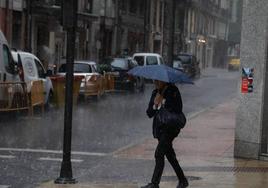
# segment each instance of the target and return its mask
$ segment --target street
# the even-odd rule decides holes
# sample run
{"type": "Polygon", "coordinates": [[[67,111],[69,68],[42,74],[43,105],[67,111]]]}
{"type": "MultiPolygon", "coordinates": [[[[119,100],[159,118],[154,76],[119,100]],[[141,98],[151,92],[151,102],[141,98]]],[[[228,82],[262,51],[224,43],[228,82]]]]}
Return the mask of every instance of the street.
{"type": "MultiPolygon", "coordinates": [[[[147,118],[145,113],[153,86],[147,83],[145,93],[135,93],[119,92],[107,93],[100,100],[90,99],[84,102],[80,102],[74,108],[73,122],[72,143],[73,175],[80,182],[145,182],[151,175],[151,168],[146,168],[147,165],[152,166],[155,162],[151,160],[121,159],[113,156],[125,148],[141,143],[145,140],[152,137],[152,133],[151,128],[152,120],[147,118]],[[126,165],[132,168],[122,168],[126,165]]],[[[63,110],[52,109],[43,114],[39,113],[32,117],[20,114],[10,117],[5,116],[1,118],[0,129],[0,186],[27,188],[36,187],[42,182],[50,181],[57,178],[59,174],[62,155],[63,125],[63,110]]],[[[223,69],[215,69],[209,68],[202,72],[201,78],[195,81],[195,85],[178,85],[181,92],[184,105],[184,111],[189,119],[200,113],[227,101],[235,98],[238,91],[238,86],[237,84],[239,76],[238,72],[229,72],[223,69]]]]}

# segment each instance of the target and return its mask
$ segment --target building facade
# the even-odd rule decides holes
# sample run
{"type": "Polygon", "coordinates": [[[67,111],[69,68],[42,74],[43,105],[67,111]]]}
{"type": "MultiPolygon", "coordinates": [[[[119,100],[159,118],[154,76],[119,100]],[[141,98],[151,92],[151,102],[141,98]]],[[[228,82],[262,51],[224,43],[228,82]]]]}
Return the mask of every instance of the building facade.
{"type": "Polygon", "coordinates": [[[238,157],[254,159],[259,159],[268,160],[268,80],[268,66],[267,62],[268,58],[268,4],[266,0],[260,0],[256,1],[252,0],[243,1],[243,16],[242,23],[241,46],[241,51],[240,56],[242,68],[254,69],[253,86],[253,91],[249,93],[241,93],[240,87],[238,97],[239,101],[239,105],[237,109],[236,120],[235,138],[234,153],[235,157],[238,157]]]}
{"type": "Polygon", "coordinates": [[[119,54],[121,53],[130,55],[136,52],[143,51],[144,45],[144,20],[146,1],[142,0],[120,0],[119,3],[118,25],[119,27],[119,39],[118,43],[119,47],[117,53],[115,54],[119,54]]]}
{"type": "MultiPolygon", "coordinates": [[[[167,8],[169,0],[78,0],[76,51],[75,56],[76,59],[85,59],[100,62],[104,58],[109,56],[130,55],[136,52],[153,52],[158,53],[166,57],[169,44],[168,39],[169,27],[167,27],[171,15],[167,8]]],[[[226,67],[227,48],[230,54],[239,45],[239,41],[228,42],[232,37],[228,37],[228,33],[235,33],[231,29],[233,25],[230,19],[230,10],[234,13],[235,2],[240,0],[209,0],[205,1],[195,0],[175,0],[175,16],[174,53],[175,55],[181,52],[187,52],[196,55],[200,63],[200,68],[213,67],[226,67]]],[[[48,68],[48,64],[53,64],[58,65],[64,61],[66,54],[66,34],[61,25],[61,0],[0,0],[0,26],[13,47],[29,51],[35,54],[44,62],[46,68],[48,68]]]]}
{"type": "Polygon", "coordinates": [[[20,49],[24,49],[25,47],[25,35],[26,29],[25,31],[26,21],[26,14],[24,10],[25,2],[22,0],[0,0],[0,29],[2,30],[11,46],[14,48],[20,49]]]}
{"type": "Polygon", "coordinates": [[[148,51],[151,52],[162,54],[163,54],[163,49],[164,29],[164,18],[165,4],[166,4],[164,0],[154,0],[156,1],[151,1],[150,7],[148,11],[149,11],[150,15],[149,22],[149,33],[148,31],[149,39],[149,44],[148,51]]]}
{"type": "Polygon", "coordinates": [[[195,54],[200,62],[201,68],[212,67],[226,67],[226,60],[228,45],[228,36],[229,18],[229,14],[230,0],[210,0],[206,1],[192,0],[186,3],[187,10],[185,13],[184,31],[185,41],[186,46],[183,49],[190,53],[195,54]]]}
{"type": "Polygon", "coordinates": [[[236,57],[234,58],[239,58],[240,56],[240,46],[241,34],[242,16],[242,5],[243,1],[241,0],[232,0],[230,6],[230,15],[231,17],[229,25],[229,32],[228,39],[229,43],[228,52],[228,57],[231,58],[236,57]]]}

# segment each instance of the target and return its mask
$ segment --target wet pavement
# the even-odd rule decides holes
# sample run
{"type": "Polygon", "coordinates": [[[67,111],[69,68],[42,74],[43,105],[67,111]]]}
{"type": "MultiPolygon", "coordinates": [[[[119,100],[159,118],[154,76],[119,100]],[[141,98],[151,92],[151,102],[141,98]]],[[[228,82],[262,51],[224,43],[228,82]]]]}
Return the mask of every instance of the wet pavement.
{"type": "MultiPolygon", "coordinates": [[[[174,146],[176,152],[180,160],[180,163],[188,178],[190,183],[189,187],[198,188],[261,188],[268,187],[268,162],[244,159],[237,159],[233,158],[233,148],[235,121],[235,113],[237,105],[237,101],[233,100],[219,105],[192,118],[176,140],[174,146]]],[[[124,149],[113,154],[111,166],[107,166],[106,171],[99,172],[100,169],[94,169],[94,173],[106,174],[105,181],[98,181],[94,183],[94,180],[90,181],[90,174],[88,174],[84,182],[73,185],[56,185],[52,182],[46,182],[40,185],[40,188],[45,188],[49,187],[54,188],[67,187],[74,188],[78,187],[95,188],[137,188],[144,184],[150,180],[150,175],[148,176],[148,172],[151,172],[153,168],[153,152],[156,144],[154,140],[149,139],[141,143],[124,149]],[[125,173],[131,174],[133,178],[128,180],[125,177],[125,173]],[[108,169],[117,169],[109,174],[108,169]],[[112,178],[117,175],[117,182],[112,178]],[[140,179],[136,179],[143,174],[144,176],[140,179]]],[[[169,165],[166,166],[160,186],[164,188],[176,188],[177,180],[174,173],[169,165]]]]}
{"type": "MultiPolygon", "coordinates": [[[[94,99],[89,100],[74,107],[73,124],[73,143],[72,147],[74,151],[98,152],[105,153],[110,153],[127,145],[139,142],[142,138],[151,137],[151,120],[147,118],[145,111],[153,88],[154,87],[148,84],[144,93],[130,93],[124,92],[108,93],[98,101],[94,99]]],[[[23,116],[19,115],[0,119],[0,132],[2,133],[0,139],[0,147],[11,148],[24,148],[54,150],[61,150],[62,146],[63,121],[64,119],[63,110],[53,109],[42,115],[38,114],[33,117],[23,116]]],[[[193,115],[235,97],[238,73],[225,71],[217,69],[211,69],[203,73],[201,79],[195,81],[195,85],[178,85],[181,91],[184,107],[184,112],[189,116],[193,115]]]]}
{"type": "MultiPolygon", "coordinates": [[[[13,116],[15,118],[1,119],[0,156],[0,186],[6,186],[23,188],[40,187],[132,187],[137,187],[146,183],[150,180],[154,164],[154,151],[156,143],[151,134],[151,120],[146,117],[145,112],[152,88],[149,84],[144,93],[127,93],[123,92],[109,93],[98,101],[91,100],[81,103],[74,108],[72,157],[73,174],[79,183],[72,186],[56,186],[51,182],[58,177],[60,172],[63,124],[63,110],[51,110],[43,115],[38,114],[32,117],[13,116]]],[[[235,119],[235,112],[237,104],[236,94],[239,89],[237,83],[238,73],[215,69],[209,69],[202,73],[201,79],[195,81],[195,85],[179,85],[184,103],[184,109],[189,120],[186,127],[175,141],[174,146],[183,168],[190,181],[190,187],[258,187],[262,185],[267,186],[267,162],[233,159],[233,146],[235,119]],[[255,177],[257,181],[250,182],[251,177],[255,177]]],[[[175,187],[177,181],[172,169],[167,163],[162,181],[161,187],[175,187]]]]}

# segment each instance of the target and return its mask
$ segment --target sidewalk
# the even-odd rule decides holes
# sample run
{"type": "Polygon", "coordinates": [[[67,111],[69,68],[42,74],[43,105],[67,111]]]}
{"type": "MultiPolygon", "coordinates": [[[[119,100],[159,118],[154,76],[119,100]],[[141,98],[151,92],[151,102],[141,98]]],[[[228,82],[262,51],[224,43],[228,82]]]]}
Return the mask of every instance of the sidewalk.
{"type": "MultiPolygon", "coordinates": [[[[235,115],[237,104],[235,101],[230,101],[203,112],[195,116],[190,119],[178,138],[174,142],[174,147],[180,161],[180,163],[186,174],[189,180],[191,188],[261,188],[268,187],[268,162],[243,159],[237,159],[233,158],[235,119],[235,115]]],[[[114,153],[113,157],[118,159],[149,160],[154,160],[154,150],[156,146],[156,141],[153,139],[147,139],[142,143],[114,153]]],[[[87,183],[71,185],[54,185],[52,181],[41,185],[40,188],[136,188],[144,184],[144,181],[137,184],[116,184],[93,184],[87,183]]],[[[165,188],[175,188],[177,183],[174,173],[171,168],[166,168],[164,172],[160,187],[165,188]]]]}

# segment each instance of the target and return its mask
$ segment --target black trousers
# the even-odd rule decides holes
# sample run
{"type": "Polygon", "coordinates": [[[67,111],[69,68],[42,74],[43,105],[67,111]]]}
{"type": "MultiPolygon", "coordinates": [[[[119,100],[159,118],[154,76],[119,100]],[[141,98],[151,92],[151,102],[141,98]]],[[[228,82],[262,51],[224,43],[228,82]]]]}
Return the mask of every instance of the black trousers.
{"type": "Polygon", "coordinates": [[[181,168],[176,157],[176,154],[173,148],[172,141],[173,143],[174,137],[172,136],[167,135],[169,134],[161,134],[159,138],[158,139],[158,144],[155,153],[155,167],[153,175],[152,180],[151,182],[157,185],[160,183],[161,177],[164,169],[165,161],[165,155],[173,168],[179,180],[184,180],[185,178],[185,176],[182,169],[181,168]]]}

